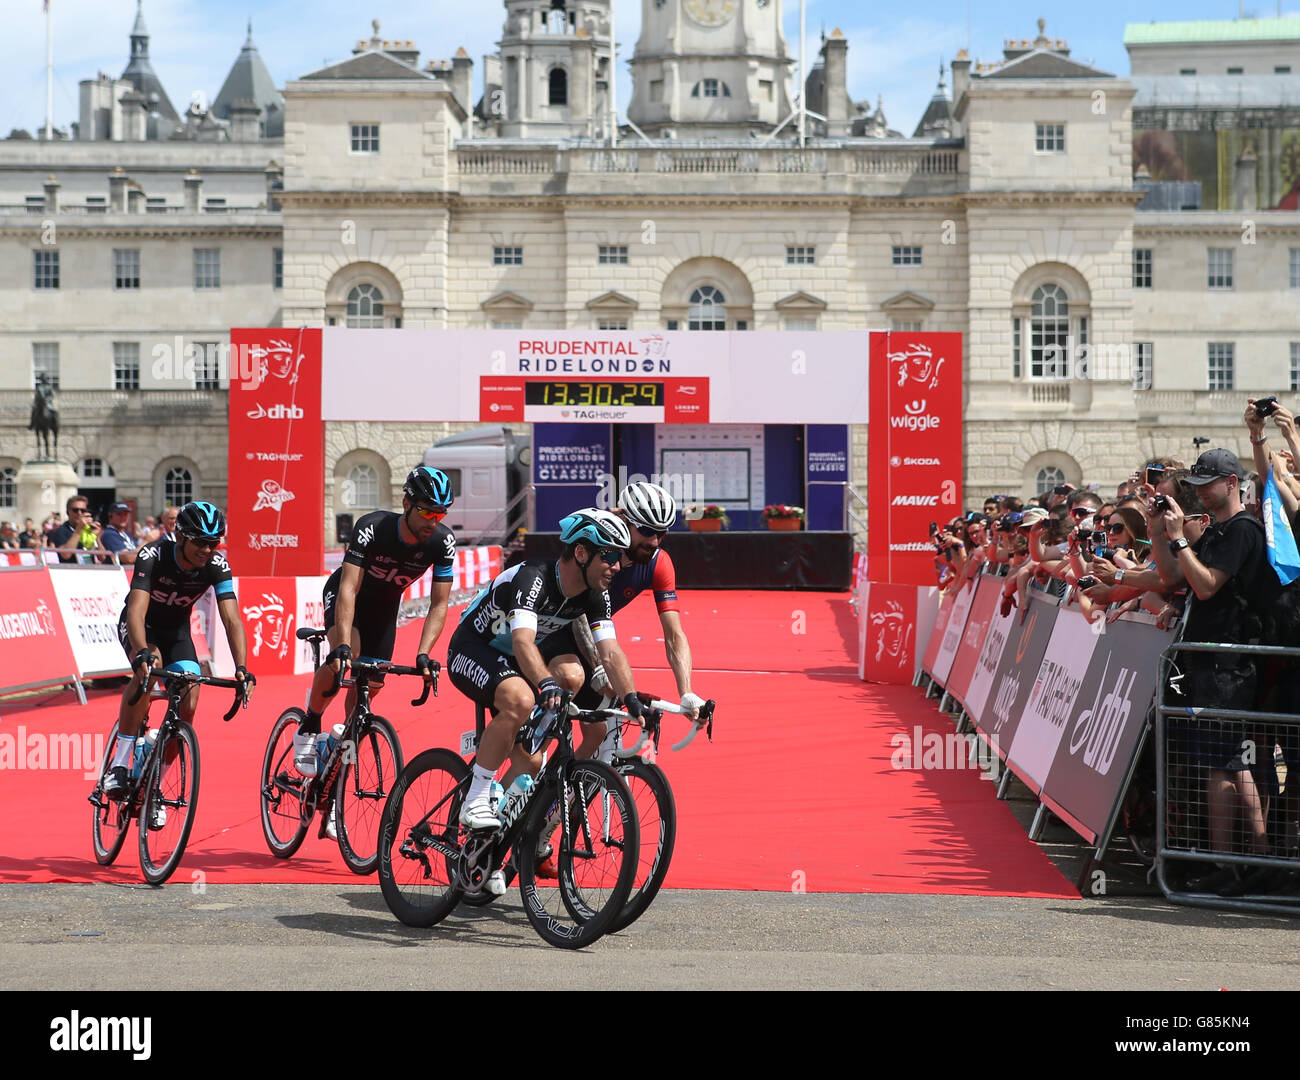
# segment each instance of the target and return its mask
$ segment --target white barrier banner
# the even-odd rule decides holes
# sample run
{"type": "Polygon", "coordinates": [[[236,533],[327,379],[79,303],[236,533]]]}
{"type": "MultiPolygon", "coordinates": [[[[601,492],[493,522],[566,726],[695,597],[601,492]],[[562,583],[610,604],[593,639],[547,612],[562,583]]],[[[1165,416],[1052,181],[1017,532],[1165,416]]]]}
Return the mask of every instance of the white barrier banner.
{"type": "Polygon", "coordinates": [[[64,568],[50,567],[49,574],[80,676],[85,677],[96,675],[129,673],[130,667],[118,637],[118,625],[129,587],[126,573],[118,566],[64,568]]]}
{"type": "MultiPolygon", "coordinates": [[[[327,576],[314,577],[300,577],[296,579],[297,602],[297,617],[296,628],[324,628],[324,605],[322,595],[327,576]]],[[[314,670],[314,649],[310,642],[299,640],[295,637],[293,674],[311,674],[314,670]]],[[[322,656],[329,651],[327,644],[322,644],[322,656]]]]}
{"type": "Polygon", "coordinates": [[[934,679],[942,686],[946,686],[958,648],[964,636],[966,622],[973,602],[976,584],[972,583],[964,584],[958,589],[933,668],[934,679]]]}

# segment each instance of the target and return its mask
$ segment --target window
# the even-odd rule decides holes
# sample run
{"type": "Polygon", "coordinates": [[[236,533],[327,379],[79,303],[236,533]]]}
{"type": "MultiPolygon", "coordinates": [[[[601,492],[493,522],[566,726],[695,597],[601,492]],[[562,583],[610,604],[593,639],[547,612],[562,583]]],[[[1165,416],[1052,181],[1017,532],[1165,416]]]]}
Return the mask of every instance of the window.
{"type": "Polygon", "coordinates": [[[194,494],[193,478],[189,470],[179,466],[173,466],[165,473],[163,488],[163,497],[164,505],[173,506],[182,506],[193,500],[194,494]]]}
{"type": "Polygon", "coordinates": [[[1208,390],[1234,390],[1234,345],[1230,343],[1218,343],[1210,342],[1208,346],[1208,390]]]}
{"type": "Polygon", "coordinates": [[[0,507],[10,511],[17,506],[17,487],[16,480],[17,470],[11,466],[0,469],[0,507]]]}
{"type": "Polygon", "coordinates": [[[694,85],[690,95],[695,98],[704,97],[708,98],[727,97],[732,96],[726,83],[714,78],[705,78],[694,85]]]}
{"type": "Polygon", "coordinates": [[[379,153],[379,124],[351,124],[351,153],[379,153]]]}
{"type": "Polygon", "coordinates": [[[26,196],[26,209],[29,214],[33,214],[40,215],[44,213],[46,203],[43,195],[26,196]]]}
{"type": "Polygon", "coordinates": [[[691,295],[687,330],[726,330],[726,317],[725,300],[720,291],[713,286],[705,285],[694,290],[691,295]]]}
{"type": "Polygon", "coordinates": [[[1037,152],[1050,153],[1065,153],[1065,125],[1061,123],[1036,123],[1035,148],[1037,152]]]}
{"type": "Polygon", "coordinates": [[[87,196],[86,205],[87,213],[94,214],[107,214],[107,198],[103,196],[87,196]]]}
{"type": "Polygon", "coordinates": [[[1229,66],[1226,72],[1229,75],[1241,75],[1244,73],[1244,69],[1240,66],[1235,67],[1229,66]]]}
{"type": "Polygon", "coordinates": [[[205,212],[212,213],[225,213],[228,208],[226,198],[210,197],[205,200],[205,212]]]}
{"type": "Polygon", "coordinates": [[[368,464],[360,464],[350,468],[343,486],[342,505],[349,510],[360,509],[371,509],[379,507],[379,478],[376,469],[368,464]]]}
{"type": "Polygon", "coordinates": [[[1068,339],[1069,331],[1069,318],[1068,299],[1063,289],[1055,284],[1047,284],[1036,289],[1033,295],[1031,313],[1031,357],[1030,374],[1032,378],[1069,379],[1068,339]]]}
{"type": "Polygon", "coordinates": [[[786,265],[815,265],[815,246],[786,246],[786,265]]]}
{"type": "Polygon", "coordinates": [[[1289,287],[1295,289],[1300,289],[1300,248],[1291,248],[1289,251],[1289,287]]]}
{"type": "Polygon", "coordinates": [[[784,320],[784,330],[789,331],[808,332],[817,330],[818,326],[816,318],[798,317],[789,317],[784,320]]]}
{"type": "Polygon", "coordinates": [[[1300,390],[1300,342],[1290,342],[1290,390],[1295,391],[1300,390]]]}
{"type": "Polygon", "coordinates": [[[629,320],[626,318],[601,318],[597,320],[597,329],[608,331],[625,331],[629,329],[629,320]]]}
{"type": "Polygon", "coordinates": [[[1050,491],[1055,487],[1063,484],[1067,481],[1063,470],[1054,466],[1046,466],[1037,472],[1035,480],[1035,489],[1037,493],[1041,493],[1050,491]]]}
{"type": "Polygon", "coordinates": [[[498,319],[491,322],[491,329],[496,330],[516,330],[524,328],[522,319],[498,319]]]}
{"type": "Polygon", "coordinates": [[[113,477],[113,471],[102,459],[92,457],[83,459],[78,466],[78,476],[83,481],[94,481],[113,477]]]}
{"type": "Polygon", "coordinates": [[[493,246],[493,265],[522,265],[522,246],[493,246]]]}
{"type": "Polygon", "coordinates": [[[42,375],[53,390],[60,389],[59,368],[59,343],[33,343],[33,386],[37,385],[42,375]]]}
{"type": "Polygon", "coordinates": [[[115,390],[138,390],[140,386],[139,344],[132,342],[113,342],[113,373],[115,390]]]}
{"type": "Polygon", "coordinates": [[[220,263],[220,249],[194,249],[194,289],[219,289],[221,284],[220,263]]]}
{"type": "Polygon", "coordinates": [[[563,106],[568,104],[567,81],[567,72],[562,68],[558,67],[551,70],[548,77],[548,104],[554,106],[563,106]]]}
{"type": "Polygon", "coordinates": [[[140,253],[138,249],[113,249],[113,263],[114,289],[140,289],[140,253]]]}
{"type": "Polygon", "coordinates": [[[56,289],[60,288],[59,255],[58,250],[34,250],[34,276],[33,287],[38,290],[45,289],[56,289]]]}
{"type": "Polygon", "coordinates": [[[924,323],[920,320],[891,320],[891,331],[901,333],[917,333],[922,331],[924,323]]]}
{"type": "Polygon", "coordinates": [[[220,349],[218,343],[214,342],[194,343],[194,373],[196,390],[221,390],[220,349]]]}
{"type": "Polygon", "coordinates": [[[1197,69],[1193,68],[1183,68],[1179,70],[1180,76],[1193,76],[1197,74],[1197,69]]]}
{"type": "Polygon", "coordinates": [[[1153,342],[1136,342],[1135,346],[1133,370],[1133,388],[1140,391],[1151,389],[1153,384],[1153,342]]]}
{"type": "Polygon", "coordinates": [[[364,283],[353,288],[348,294],[345,325],[350,328],[381,328],[385,327],[383,297],[381,292],[374,284],[364,283]]]}
{"type": "Polygon", "coordinates": [[[1209,248],[1208,252],[1207,265],[1207,285],[1209,289],[1233,289],[1233,249],[1209,248]]]}
{"type": "Polygon", "coordinates": [[[165,213],[167,209],[165,202],[165,197],[159,196],[150,197],[146,196],[146,213],[165,213]]]}
{"type": "Polygon", "coordinates": [[[1012,335],[1013,353],[1012,374],[1014,379],[1020,379],[1022,375],[1022,327],[1023,319],[1019,317],[1012,317],[1012,335]]]}
{"type": "Polygon", "coordinates": [[[599,245],[598,252],[598,265],[627,265],[629,261],[629,249],[627,245],[599,245]]]}
{"type": "Polygon", "coordinates": [[[1135,248],[1133,252],[1133,288],[1152,288],[1153,264],[1153,249],[1135,248]]]}
{"type": "Polygon", "coordinates": [[[1274,68],[1274,74],[1291,74],[1292,69],[1290,65],[1276,65],[1274,68]]]}
{"type": "Polygon", "coordinates": [[[274,289],[283,289],[283,248],[272,248],[272,276],[274,289]]]}
{"type": "Polygon", "coordinates": [[[651,102],[663,102],[663,97],[664,81],[661,79],[650,81],[650,98],[651,102]]]}
{"type": "Polygon", "coordinates": [[[892,246],[892,265],[897,266],[922,266],[922,248],[918,246],[892,246]]]}

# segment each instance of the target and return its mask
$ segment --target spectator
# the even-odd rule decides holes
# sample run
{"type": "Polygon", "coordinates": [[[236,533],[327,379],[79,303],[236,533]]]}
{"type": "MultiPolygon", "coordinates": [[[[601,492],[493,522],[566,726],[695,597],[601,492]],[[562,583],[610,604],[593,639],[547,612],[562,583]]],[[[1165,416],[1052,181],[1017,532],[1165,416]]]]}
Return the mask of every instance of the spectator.
{"type": "Polygon", "coordinates": [[[159,540],[167,540],[174,543],[178,539],[175,530],[177,518],[179,512],[178,508],[168,505],[160,516],[158,527],[155,531],[155,535],[150,536],[148,542],[159,540]]]}
{"type": "Polygon", "coordinates": [[[20,548],[33,549],[43,546],[44,540],[44,535],[38,531],[32,519],[27,517],[24,522],[24,528],[18,537],[20,548]]]}
{"type": "Polygon", "coordinates": [[[60,550],[59,559],[62,563],[90,562],[90,557],[74,554],[76,550],[90,551],[98,547],[98,525],[93,521],[86,497],[81,495],[72,495],[66,503],[68,522],[52,531],[47,540],[48,546],[60,550]]]}
{"type": "Polygon", "coordinates": [[[109,523],[100,536],[100,545],[106,551],[117,554],[119,563],[130,565],[136,560],[136,544],[131,531],[127,529],[130,507],[125,503],[119,502],[112,505],[109,511],[109,523]]]}
{"type": "Polygon", "coordinates": [[[11,522],[6,521],[0,524],[0,548],[7,549],[17,549],[20,545],[18,539],[18,534],[16,526],[11,522]]]}

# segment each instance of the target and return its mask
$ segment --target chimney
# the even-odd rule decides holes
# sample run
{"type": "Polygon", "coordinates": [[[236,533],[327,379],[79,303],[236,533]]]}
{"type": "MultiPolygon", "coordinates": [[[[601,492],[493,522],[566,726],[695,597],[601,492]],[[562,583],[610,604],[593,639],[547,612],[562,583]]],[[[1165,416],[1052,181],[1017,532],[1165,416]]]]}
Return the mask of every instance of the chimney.
{"type": "Polygon", "coordinates": [[[1256,183],[1257,159],[1253,145],[1248,144],[1235,164],[1233,182],[1233,205],[1236,210],[1254,211],[1258,208],[1256,183]]]}
{"type": "Polygon", "coordinates": [[[184,178],[185,192],[185,211],[191,213],[199,213],[202,209],[202,194],[203,180],[196,169],[190,169],[184,178]]]}
{"type": "Polygon", "coordinates": [[[964,122],[958,119],[960,101],[970,87],[970,79],[971,61],[965,49],[960,49],[951,63],[952,84],[952,115],[953,119],[952,136],[958,136],[964,133],[964,122]]]}
{"type": "Polygon", "coordinates": [[[260,109],[256,103],[247,99],[241,99],[232,103],[230,107],[231,140],[235,142],[256,142],[260,137],[260,109]]]}
{"type": "Polygon", "coordinates": [[[127,212],[130,214],[139,214],[144,213],[146,204],[144,192],[138,185],[132,182],[127,190],[127,212]]]}
{"type": "Polygon", "coordinates": [[[122,140],[130,142],[146,140],[148,104],[145,96],[133,89],[120,97],[122,120],[122,140]]]}
{"type": "Polygon", "coordinates": [[[281,206],[275,194],[283,190],[283,168],[272,159],[265,170],[266,184],[266,206],[269,212],[280,212],[281,206]]]}
{"type": "Polygon", "coordinates": [[[116,166],[109,175],[109,213],[127,213],[127,186],[129,181],[121,166],[116,166]]]}
{"type": "Polygon", "coordinates": [[[847,41],[839,28],[835,28],[825,41],[822,48],[824,89],[828,136],[834,138],[849,135],[850,129],[849,102],[846,79],[847,57],[847,41]]]}
{"type": "Polygon", "coordinates": [[[60,209],[60,184],[52,173],[47,179],[44,185],[45,203],[45,214],[57,214],[60,209]]]}
{"type": "Polygon", "coordinates": [[[451,80],[454,97],[466,112],[472,112],[473,108],[472,93],[472,75],[473,61],[462,46],[452,58],[452,75],[451,80]]]}

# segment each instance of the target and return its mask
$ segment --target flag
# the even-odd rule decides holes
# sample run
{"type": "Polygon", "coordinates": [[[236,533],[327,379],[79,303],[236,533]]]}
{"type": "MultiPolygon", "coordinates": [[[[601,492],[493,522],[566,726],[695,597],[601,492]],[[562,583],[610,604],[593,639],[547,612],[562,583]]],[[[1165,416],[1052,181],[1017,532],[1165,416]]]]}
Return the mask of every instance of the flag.
{"type": "Polygon", "coordinates": [[[1273,470],[1269,468],[1265,482],[1263,516],[1266,531],[1268,560],[1283,585],[1288,585],[1300,575],[1300,555],[1292,528],[1280,499],[1273,470]]]}

